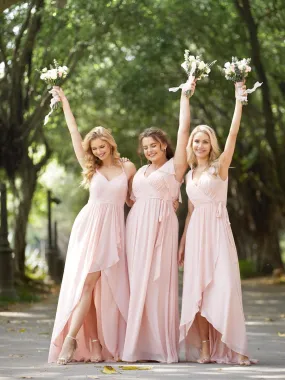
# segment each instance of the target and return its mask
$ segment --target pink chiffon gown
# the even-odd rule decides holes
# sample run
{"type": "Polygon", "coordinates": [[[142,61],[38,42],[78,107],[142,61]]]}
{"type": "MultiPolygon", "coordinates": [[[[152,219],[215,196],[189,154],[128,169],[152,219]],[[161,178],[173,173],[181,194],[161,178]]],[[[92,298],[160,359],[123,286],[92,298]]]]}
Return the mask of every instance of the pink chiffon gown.
{"type": "Polygon", "coordinates": [[[187,230],[185,251],[182,308],[180,327],[181,356],[188,361],[196,361],[199,357],[201,345],[201,340],[195,316],[198,311],[210,322],[210,345],[211,361],[219,363],[238,363],[238,354],[248,355],[245,322],[243,310],[240,278],[238,258],[234,240],[231,229],[226,205],[227,199],[228,180],[223,181],[219,176],[214,176],[215,168],[211,168],[203,173],[196,185],[193,180],[191,170],[187,175],[187,184],[186,189],[188,196],[194,207],[187,230]]]}
{"type": "Polygon", "coordinates": [[[112,358],[116,360],[122,357],[128,309],[129,291],[127,267],[125,252],[124,204],[126,199],[128,184],[127,177],[123,169],[121,174],[109,181],[97,170],[91,181],[89,201],[78,214],[73,226],[70,238],[54,327],[52,335],[48,362],[53,362],[57,361],[70,324],[72,313],[80,299],[85,281],[88,273],[101,271],[101,275],[95,287],[93,308],[91,307],[77,336],[78,347],[74,352],[73,361],[89,361],[91,354],[91,341],[94,337],[94,324],[97,318],[99,340],[103,348],[102,354],[105,361],[112,358]],[[97,308],[95,313],[94,302],[97,308]]]}
{"type": "Polygon", "coordinates": [[[130,298],[126,337],[123,356],[123,361],[152,360],[169,363],[178,361],[178,342],[179,326],[178,303],[178,269],[177,260],[178,238],[178,221],[173,206],[173,200],[177,199],[179,195],[180,183],[176,181],[173,160],[172,158],[161,167],[146,178],[145,174],[147,166],[140,168],[133,179],[133,194],[135,202],[127,218],[126,231],[126,243],[130,288],[130,298]]]}

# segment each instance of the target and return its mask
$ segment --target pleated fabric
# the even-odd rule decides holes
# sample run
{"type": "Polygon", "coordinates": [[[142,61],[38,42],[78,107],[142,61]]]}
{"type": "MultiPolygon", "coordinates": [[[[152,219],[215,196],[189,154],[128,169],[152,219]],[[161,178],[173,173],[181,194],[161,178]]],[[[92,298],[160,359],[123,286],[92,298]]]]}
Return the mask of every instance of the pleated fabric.
{"type": "Polygon", "coordinates": [[[109,182],[98,170],[91,179],[89,201],[79,213],[74,223],[71,234],[67,253],[64,273],[60,293],[50,348],[48,362],[56,362],[59,355],[70,324],[72,313],[81,298],[82,290],[88,273],[100,271],[101,275],[96,285],[93,302],[82,326],[77,336],[78,347],[74,354],[73,361],[88,361],[91,356],[91,340],[94,336],[94,324],[97,318],[99,340],[103,347],[102,353],[104,360],[113,359],[117,360],[122,357],[128,311],[129,289],[125,245],[124,205],[126,198],[128,186],[127,176],[124,171],[109,182]]]}
{"type": "Polygon", "coordinates": [[[176,181],[173,160],[172,158],[160,168],[146,177],[145,173],[147,166],[140,168],[133,179],[133,196],[135,203],[128,216],[126,227],[126,245],[130,286],[130,300],[125,343],[123,357],[124,361],[152,360],[169,363],[178,361],[177,351],[178,347],[178,329],[179,325],[178,306],[178,274],[177,259],[178,237],[178,220],[173,208],[173,200],[178,199],[180,183],[176,181]]]}

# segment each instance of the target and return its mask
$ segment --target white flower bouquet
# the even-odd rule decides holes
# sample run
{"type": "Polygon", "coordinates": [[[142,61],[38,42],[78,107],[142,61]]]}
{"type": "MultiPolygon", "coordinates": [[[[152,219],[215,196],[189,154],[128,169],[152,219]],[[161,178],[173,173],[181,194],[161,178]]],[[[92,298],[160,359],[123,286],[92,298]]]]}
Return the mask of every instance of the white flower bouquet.
{"type": "Polygon", "coordinates": [[[256,82],[252,89],[247,89],[245,95],[242,95],[243,89],[242,91],[242,86],[243,86],[248,75],[251,70],[250,61],[252,60],[249,58],[244,58],[240,60],[236,57],[232,57],[232,62],[225,62],[223,70],[224,70],[225,78],[236,83],[237,87],[237,99],[240,100],[243,105],[247,105],[248,100],[247,99],[247,94],[254,92],[256,89],[262,85],[262,83],[256,82]]]}
{"type": "MultiPolygon", "coordinates": [[[[187,74],[190,79],[195,80],[200,80],[203,78],[208,76],[211,71],[211,67],[216,63],[216,60],[211,62],[212,63],[206,63],[202,60],[200,56],[198,56],[190,55],[190,51],[189,50],[185,50],[184,57],[184,61],[181,65],[187,74]]],[[[168,89],[170,90],[168,91],[176,92],[178,89],[182,88],[182,84],[178,87],[168,89]]],[[[192,95],[190,90],[188,90],[184,92],[186,96],[189,97],[192,95]]]]}
{"type": "MultiPolygon", "coordinates": [[[[40,79],[41,79],[47,83],[50,89],[54,86],[61,86],[63,79],[67,78],[68,72],[68,68],[65,66],[59,66],[58,62],[54,59],[54,67],[50,65],[50,69],[45,68],[40,71],[41,75],[40,74],[40,79]]],[[[60,103],[58,98],[56,97],[52,97],[50,104],[50,108],[51,108],[50,112],[46,116],[44,122],[44,126],[48,121],[50,116],[54,109],[57,109],[60,103]]]]}

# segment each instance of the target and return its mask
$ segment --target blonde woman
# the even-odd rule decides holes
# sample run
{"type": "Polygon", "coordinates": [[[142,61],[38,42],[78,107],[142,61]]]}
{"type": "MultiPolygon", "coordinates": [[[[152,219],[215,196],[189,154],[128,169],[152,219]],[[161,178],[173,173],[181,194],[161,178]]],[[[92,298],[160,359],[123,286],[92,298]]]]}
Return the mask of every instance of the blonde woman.
{"type": "MultiPolygon", "coordinates": [[[[224,151],[220,154],[217,138],[213,129],[205,125],[198,126],[191,133],[187,147],[187,157],[191,170],[187,175],[188,213],[183,234],[179,248],[179,264],[184,266],[184,277],[182,307],[180,327],[180,343],[186,351],[186,361],[197,361],[203,364],[212,362],[223,363],[233,363],[243,365],[250,365],[247,349],[247,342],[242,300],[238,258],[226,207],[228,180],[228,171],[234,152],[242,114],[242,103],[236,99],[235,109],[232,122],[224,151]]],[[[245,86],[240,87],[235,89],[243,94],[245,90],[245,86]]]]}
{"type": "Polygon", "coordinates": [[[135,172],[135,166],[129,162],[121,163],[116,143],[109,131],[102,127],[96,127],[89,132],[83,141],[77,128],[76,122],[64,93],[59,87],[53,87],[52,94],[62,102],[66,122],[70,132],[75,153],[79,163],[82,167],[84,176],[84,184],[89,186],[90,194],[89,201],[80,212],[75,221],[71,233],[62,283],[49,354],[49,362],[56,362],[63,365],[73,360],[98,362],[104,360],[117,360],[121,357],[124,343],[128,306],[129,292],[127,269],[125,257],[125,246],[124,205],[128,195],[128,185],[135,172]]]}

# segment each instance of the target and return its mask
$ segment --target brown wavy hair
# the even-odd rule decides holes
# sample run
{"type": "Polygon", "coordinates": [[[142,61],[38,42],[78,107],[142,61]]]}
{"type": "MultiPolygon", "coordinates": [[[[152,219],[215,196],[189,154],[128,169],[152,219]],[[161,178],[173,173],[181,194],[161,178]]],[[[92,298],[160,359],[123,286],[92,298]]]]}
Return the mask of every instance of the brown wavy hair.
{"type": "Polygon", "coordinates": [[[166,150],[166,157],[168,160],[174,157],[174,152],[171,143],[167,134],[162,130],[158,128],[151,127],[146,129],[139,135],[139,145],[138,152],[140,156],[143,152],[142,147],[142,142],[143,138],[150,137],[154,138],[153,139],[161,144],[165,144],[167,145],[166,150]]]}
{"type": "Polygon", "coordinates": [[[91,141],[98,139],[100,139],[106,142],[110,145],[111,150],[111,154],[115,163],[120,159],[120,154],[117,149],[117,145],[114,138],[109,130],[101,126],[99,126],[92,129],[85,137],[82,144],[85,154],[84,161],[85,159],[85,165],[84,163],[85,168],[82,173],[83,175],[83,179],[82,184],[84,187],[88,187],[93,176],[97,168],[102,167],[102,161],[97,157],[93,153],[91,149],[91,141]]]}

